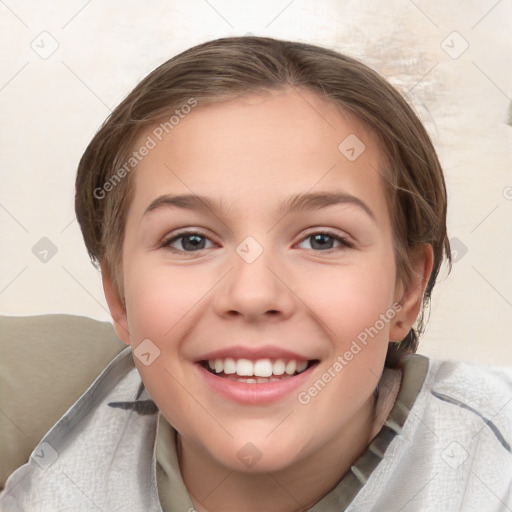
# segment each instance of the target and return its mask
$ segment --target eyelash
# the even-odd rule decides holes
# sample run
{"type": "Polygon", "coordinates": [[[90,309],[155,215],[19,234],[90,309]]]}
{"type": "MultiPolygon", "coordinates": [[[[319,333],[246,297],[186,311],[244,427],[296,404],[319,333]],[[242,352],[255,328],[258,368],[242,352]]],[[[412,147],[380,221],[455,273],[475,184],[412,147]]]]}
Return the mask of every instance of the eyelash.
{"type": "MultiPolygon", "coordinates": [[[[170,244],[188,235],[198,235],[203,238],[209,239],[210,238],[200,231],[190,230],[182,230],[175,234],[171,237],[164,239],[159,247],[174,253],[187,254],[191,254],[196,252],[200,252],[207,249],[200,249],[196,251],[188,251],[180,250],[170,247],[170,244]]],[[[331,253],[342,248],[353,248],[354,244],[345,237],[328,230],[322,230],[309,233],[299,241],[301,242],[318,234],[326,235],[341,243],[342,247],[334,248],[326,250],[320,250],[310,249],[316,252],[325,253],[331,253]]]]}

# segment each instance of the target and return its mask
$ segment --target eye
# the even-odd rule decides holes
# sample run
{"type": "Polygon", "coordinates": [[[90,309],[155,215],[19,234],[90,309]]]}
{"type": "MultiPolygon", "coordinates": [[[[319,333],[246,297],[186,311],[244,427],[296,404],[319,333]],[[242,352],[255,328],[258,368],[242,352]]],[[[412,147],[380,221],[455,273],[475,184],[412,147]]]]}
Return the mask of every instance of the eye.
{"type": "Polygon", "coordinates": [[[319,250],[322,252],[329,252],[336,249],[332,247],[333,242],[338,242],[343,247],[350,248],[354,247],[353,243],[346,238],[328,231],[317,232],[311,233],[301,241],[311,240],[311,245],[313,250],[319,250]]]}
{"type": "MultiPolygon", "coordinates": [[[[195,231],[180,231],[173,236],[164,240],[161,245],[161,247],[177,253],[189,252],[197,252],[211,247],[205,247],[206,241],[212,242],[205,234],[195,231]]],[[[336,249],[332,247],[333,243],[338,242],[342,247],[349,248],[354,247],[353,243],[343,236],[327,231],[319,231],[308,234],[300,243],[311,239],[312,250],[323,252],[330,252],[336,249]]]]}
{"type": "Polygon", "coordinates": [[[181,231],[174,236],[163,241],[161,247],[171,250],[173,252],[196,252],[205,249],[205,242],[211,240],[202,233],[193,231],[181,231]],[[172,246],[177,243],[178,248],[172,246]]]}

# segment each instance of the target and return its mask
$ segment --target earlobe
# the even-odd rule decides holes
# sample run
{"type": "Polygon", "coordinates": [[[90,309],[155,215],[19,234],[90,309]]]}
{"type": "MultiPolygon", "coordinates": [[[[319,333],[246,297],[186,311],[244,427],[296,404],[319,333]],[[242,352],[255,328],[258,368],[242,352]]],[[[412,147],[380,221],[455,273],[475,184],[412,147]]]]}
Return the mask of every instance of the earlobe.
{"type": "Polygon", "coordinates": [[[103,287],[107,303],[113,320],[114,328],[118,336],[125,344],[130,345],[131,343],[127,319],[126,309],[119,295],[119,293],[106,264],[104,262],[100,263],[103,287]]]}
{"type": "Polygon", "coordinates": [[[423,244],[416,249],[412,261],[413,274],[410,282],[406,288],[402,286],[398,287],[398,301],[402,307],[391,323],[389,335],[391,341],[399,341],[405,338],[414,324],[421,309],[424,295],[433,267],[433,249],[431,244],[423,244]]]}

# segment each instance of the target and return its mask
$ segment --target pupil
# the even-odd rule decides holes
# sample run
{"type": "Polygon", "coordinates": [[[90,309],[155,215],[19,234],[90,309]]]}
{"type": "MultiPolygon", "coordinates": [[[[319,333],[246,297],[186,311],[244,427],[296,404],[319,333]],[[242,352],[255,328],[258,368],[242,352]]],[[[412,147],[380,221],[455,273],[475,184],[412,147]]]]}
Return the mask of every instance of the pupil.
{"type": "Polygon", "coordinates": [[[182,239],[182,243],[183,249],[200,249],[204,248],[204,239],[202,244],[201,245],[201,240],[203,237],[196,235],[187,235],[182,239]],[[192,242],[192,244],[187,247],[187,246],[191,240],[195,240],[196,243],[192,242]]]}
{"type": "MultiPolygon", "coordinates": [[[[315,248],[313,244],[318,243],[319,239],[323,239],[327,238],[333,240],[331,239],[333,238],[328,235],[322,234],[318,234],[313,236],[313,241],[312,245],[314,249],[315,248]]],[[[324,243],[320,243],[320,247],[318,248],[324,249],[326,248],[326,244],[324,243]]]]}

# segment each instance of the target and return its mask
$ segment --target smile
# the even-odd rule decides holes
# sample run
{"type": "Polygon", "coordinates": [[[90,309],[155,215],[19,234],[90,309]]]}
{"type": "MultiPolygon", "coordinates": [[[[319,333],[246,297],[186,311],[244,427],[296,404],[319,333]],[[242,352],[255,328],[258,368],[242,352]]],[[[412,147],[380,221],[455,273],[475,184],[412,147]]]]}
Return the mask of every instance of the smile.
{"type": "Polygon", "coordinates": [[[220,358],[212,359],[203,362],[204,367],[213,374],[219,377],[247,384],[262,384],[280,381],[287,379],[304,372],[313,361],[300,361],[293,359],[289,360],[279,359],[274,360],[268,359],[260,359],[253,361],[249,359],[242,358],[238,359],[228,357],[223,359],[220,358]]]}
{"type": "Polygon", "coordinates": [[[319,363],[319,360],[303,360],[282,358],[276,359],[267,358],[255,359],[228,357],[220,357],[212,359],[205,359],[197,362],[194,366],[208,389],[215,395],[243,405],[266,405],[293,397],[293,393],[306,385],[319,363]]]}

